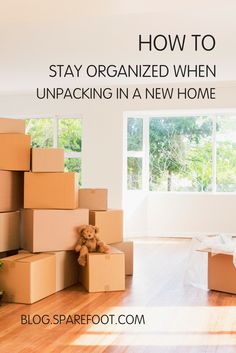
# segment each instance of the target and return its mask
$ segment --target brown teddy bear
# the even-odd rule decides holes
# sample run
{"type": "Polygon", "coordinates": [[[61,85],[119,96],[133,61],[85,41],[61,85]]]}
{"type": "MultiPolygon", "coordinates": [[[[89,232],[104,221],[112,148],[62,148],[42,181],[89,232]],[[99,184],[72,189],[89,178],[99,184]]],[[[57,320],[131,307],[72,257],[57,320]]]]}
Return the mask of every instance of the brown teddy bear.
{"type": "Polygon", "coordinates": [[[86,264],[87,253],[92,252],[108,253],[109,251],[109,246],[99,239],[98,235],[97,235],[99,230],[98,227],[91,225],[83,225],[78,228],[79,239],[75,247],[75,252],[80,252],[79,256],[78,261],[80,265],[85,266],[86,264]]]}

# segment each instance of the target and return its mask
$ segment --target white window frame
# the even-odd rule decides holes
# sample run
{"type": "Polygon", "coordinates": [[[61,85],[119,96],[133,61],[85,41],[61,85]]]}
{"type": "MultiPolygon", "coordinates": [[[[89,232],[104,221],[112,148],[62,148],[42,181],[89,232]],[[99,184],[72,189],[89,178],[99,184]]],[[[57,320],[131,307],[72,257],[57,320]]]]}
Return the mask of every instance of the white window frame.
{"type": "MultiPolygon", "coordinates": [[[[23,118],[24,120],[33,119],[53,119],[53,146],[54,148],[58,148],[59,141],[58,137],[59,137],[58,121],[61,119],[79,119],[81,122],[82,131],[81,136],[82,146],[83,147],[83,118],[81,116],[77,116],[65,115],[67,116],[61,115],[53,115],[49,116],[41,115],[32,115],[30,116],[24,116],[23,118]]],[[[64,158],[76,158],[81,160],[81,171],[82,169],[82,162],[83,164],[82,152],[83,148],[81,148],[81,152],[68,152],[64,151],[64,158]]]]}
{"type": "Polygon", "coordinates": [[[173,191],[169,192],[165,191],[150,191],[149,188],[149,122],[152,117],[161,118],[165,117],[168,118],[182,116],[188,117],[195,116],[207,116],[211,118],[213,123],[212,140],[212,191],[208,192],[204,192],[204,194],[235,194],[236,192],[217,192],[216,189],[217,188],[216,181],[216,123],[217,117],[223,116],[227,116],[236,115],[236,109],[219,109],[217,110],[208,109],[204,110],[175,110],[153,111],[147,111],[143,112],[137,111],[124,112],[124,128],[123,132],[124,140],[124,160],[123,165],[124,175],[123,179],[124,191],[125,193],[130,192],[135,192],[168,193],[168,194],[172,193],[185,194],[189,193],[194,194],[201,194],[202,192],[198,191],[194,191],[190,192],[186,191],[173,191]],[[128,151],[127,130],[128,118],[139,118],[143,120],[143,151],[128,151]],[[128,157],[142,157],[142,188],[139,190],[129,190],[127,186],[127,178],[128,172],[127,161],[128,157]]]}

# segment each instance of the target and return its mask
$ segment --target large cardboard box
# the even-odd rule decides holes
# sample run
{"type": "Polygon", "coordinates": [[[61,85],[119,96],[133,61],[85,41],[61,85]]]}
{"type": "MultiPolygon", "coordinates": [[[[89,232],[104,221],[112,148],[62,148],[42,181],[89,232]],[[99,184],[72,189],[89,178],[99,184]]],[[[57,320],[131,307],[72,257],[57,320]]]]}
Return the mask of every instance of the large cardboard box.
{"type": "Polygon", "coordinates": [[[123,241],[125,242],[121,242],[112,244],[112,246],[121,251],[124,252],[125,256],[125,274],[128,275],[132,275],[133,273],[133,241],[123,241]]]}
{"type": "Polygon", "coordinates": [[[118,242],[122,242],[123,240],[123,211],[121,210],[110,210],[112,209],[105,211],[90,211],[89,221],[91,225],[95,225],[95,226],[99,227],[99,236],[102,240],[108,244],[116,243],[118,242]]]}
{"type": "Polygon", "coordinates": [[[23,134],[0,134],[0,170],[21,171],[30,171],[30,149],[31,137],[27,135],[23,134]]]}
{"type": "Polygon", "coordinates": [[[65,210],[42,210],[30,209],[28,210],[22,210],[22,237],[23,239],[22,248],[31,252],[55,251],[64,250],[73,250],[78,239],[77,228],[81,225],[89,223],[89,211],[85,209],[65,210]]]}
{"type": "Polygon", "coordinates": [[[25,132],[25,120],[21,119],[4,118],[0,118],[0,133],[19,133],[24,134],[25,132]]]}
{"type": "Polygon", "coordinates": [[[83,285],[88,292],[97,292],[118,291],[125,290],[125,262],[124,253],[116,249],[111,247],[109,254],[93,253],[89,253],[87,256],[87,263],[85,267],[79,266],[80,270],[80,280],[83,285]]]}
{"type": "Polygon", "coordinates": [[[233,263],[233,255],[227,254],[219,254],[212,256],[211,253],[208,253],[208,288],[214,290],[230,293],[236,294],[236,268],[233,263]]]}
{"type": "Polygon", "coordinates": [[[0,272],[0,280],[1,288],[4,292],[3,300],[9,302],[31,304],[56,292],[56,258],[54,254],[19,254],[14,256],[8,257],[0,260],[3,262],[3,268],[0,272]]]}
{"type": "Polygon", "coordinates": [[[60,291],[66,288],[76,284],[79,282],[79,265],[77,260],[78,256],[78,254],[73,251],[58,251],[56,252],[52,252],[56,257],[56,291],[60,291]]]}
{"type": "Polygon", "coordinates": [[[20,211],[18,211],[14,212],[0,213],[0,252],[4,252],[6,251],[19,249],[20,245],[20,211]]]}
{"type": "MultiPolygon", "coordinates": [[[[56,292],[59,291],[76,284],[79,282],[79,265],[77,260],[78,258],[78,254],[73,251],[55,251],[53,252],[47,252],[47,254],[50,253],[54,254],[56,258],[56,292]]],[[[20,254],[30,254],[30,252],[22,249],[17,252],[20,254]]]]}
{"type": "Polygon", "coordinates": [[[87,208],[91,210],[107,210],[108,200],[108,190],[106,189],[94,189],[82,188],[80,189],[79,190],[79,207],[83,208],[87,208]]]}
{"type": "Polygon", "coordinates": [[[64,150],[61,148],[33,148],[31,151],[31,168],[32,172],[64,172],[64,150]]]}
{"type": "Polygon", "coordinates": [[[73,209],[77,208],[78,204],[78,187],[77,174],[72,172],[64,173],[36,173],[26,172],[24,175],[24,208],[52,209],[73,209]]]}
{"type": "Polygon", "coordinates": [[[1,171],[0,169],[0,212],[16,211],[17,210],[23,207],[23,172],[1,171]]]}

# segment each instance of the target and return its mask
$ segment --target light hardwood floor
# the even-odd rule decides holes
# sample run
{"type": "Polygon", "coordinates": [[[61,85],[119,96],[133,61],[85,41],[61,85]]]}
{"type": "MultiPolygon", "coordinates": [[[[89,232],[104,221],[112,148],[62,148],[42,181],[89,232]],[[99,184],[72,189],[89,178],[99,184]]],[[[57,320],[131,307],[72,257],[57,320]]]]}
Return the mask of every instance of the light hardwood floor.
{"type": "Polygon", "coordinates": [[[160,240],[150,239],[146,242],[138,241],[135,245],[135,272],[133,277],[126,277],[126,292],[101,293],[89,294],[79,285],[69,288],[32,305],[10,304],[3,304],[0,308],[0,353],[10,352],[15,353],[60,353],[90,352],[97,353],[151,353],[236,353],[236,296],[217,292],[211,292],[191,286],[184,281],[186,269],[189,264],[190,241],[186,240],[160,240]],[[72,315],[77,314],[122,314],[144,314],[145,320],[145,325],[76,325],[71,324],[51,325],[20,325],[20,315],[42,315],[46,314],[51,317],[56,314],[72,315]]]}

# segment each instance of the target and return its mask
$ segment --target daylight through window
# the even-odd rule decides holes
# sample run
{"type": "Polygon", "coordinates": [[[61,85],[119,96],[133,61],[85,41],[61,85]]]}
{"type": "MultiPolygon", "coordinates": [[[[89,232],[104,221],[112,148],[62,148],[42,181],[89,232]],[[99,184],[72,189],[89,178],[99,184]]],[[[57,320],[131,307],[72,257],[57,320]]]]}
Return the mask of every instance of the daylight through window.
{"type": "Polygon", "coordinates": [[[154,117],[144,118],[129,117],[127,121],[127,186],[128,190],[144,190],[168,192],[236,192],[236,116],[203,116],[154,117]]]}

